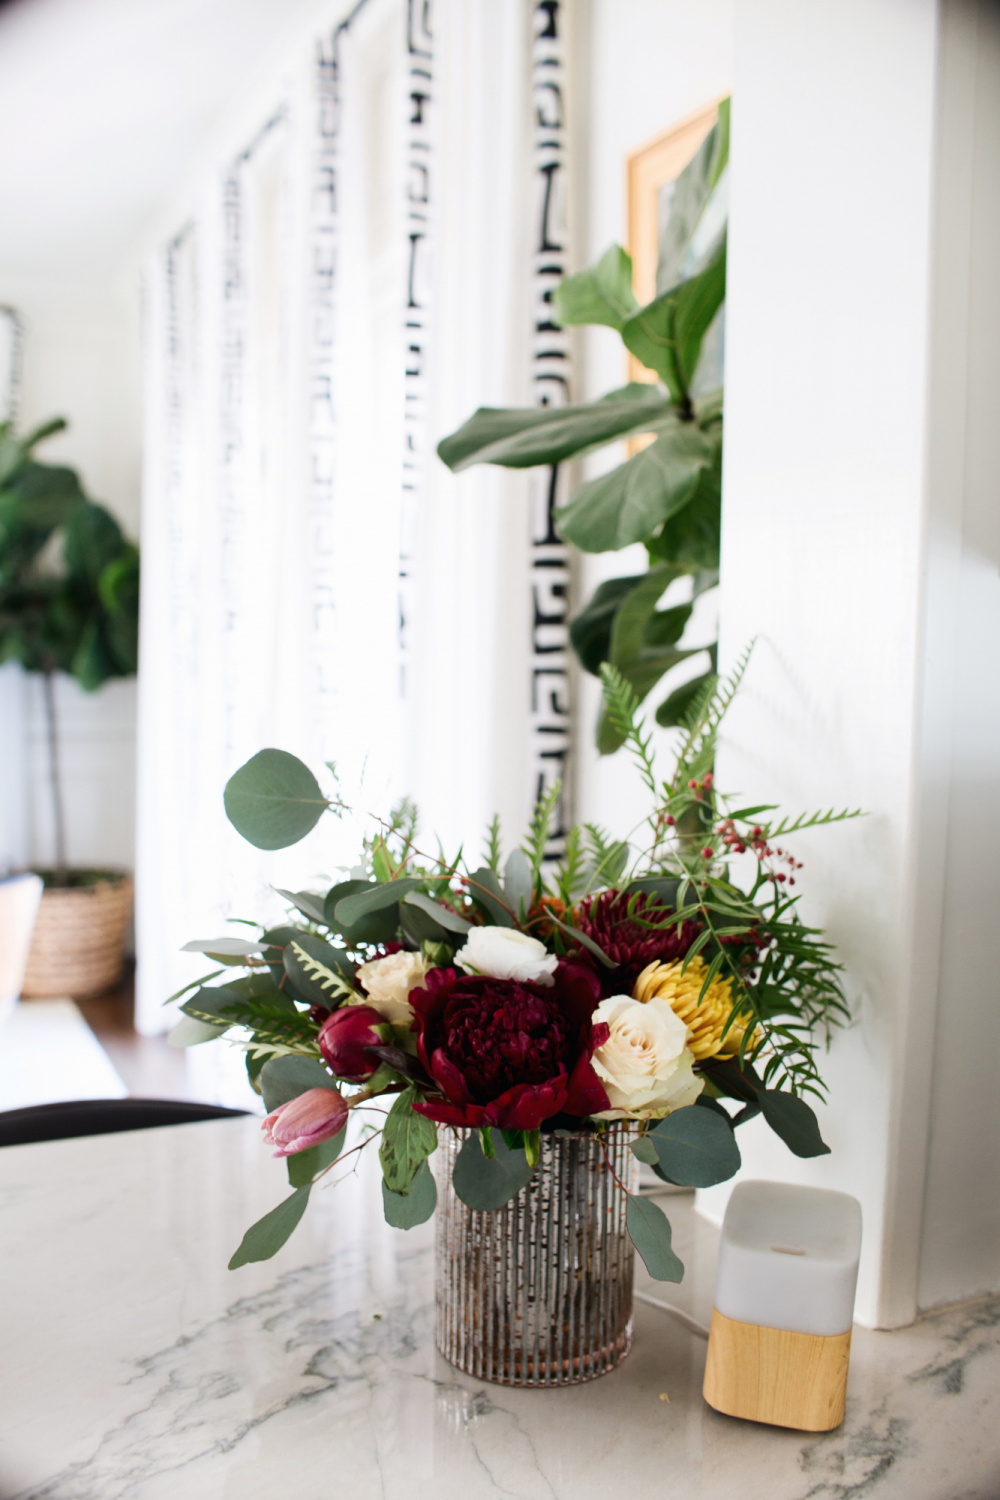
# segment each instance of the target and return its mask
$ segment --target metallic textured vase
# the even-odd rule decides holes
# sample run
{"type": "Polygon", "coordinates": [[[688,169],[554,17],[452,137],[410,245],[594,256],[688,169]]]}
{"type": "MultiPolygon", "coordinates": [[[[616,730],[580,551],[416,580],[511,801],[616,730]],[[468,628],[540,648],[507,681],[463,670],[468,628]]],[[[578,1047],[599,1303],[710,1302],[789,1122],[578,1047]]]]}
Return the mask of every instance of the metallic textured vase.
{"type": "Polygon", "coordinates": [[[483,1380],[523,1387],[568,1385],[595,1378],[615,1368],[629,1352],[632,1343],[633,1247],[626,1230],[626,1200],[607,1163],[630,1192],[638,1188],[638,1163],[627,1148],[635,1130],[615,1125],[603,1136],[607,1154],[595,1140],[541,1135],[541,1158],[532,1180],[504,1207],[491,1213],[471,1210],[456,1196],[452,1184],[453,1165],[469,1131],[440,1130],[440,1146],[433,1159],[438,1188],[436,1220],[436,1345],[443,1355],[460,1369],[483,1380]]]}

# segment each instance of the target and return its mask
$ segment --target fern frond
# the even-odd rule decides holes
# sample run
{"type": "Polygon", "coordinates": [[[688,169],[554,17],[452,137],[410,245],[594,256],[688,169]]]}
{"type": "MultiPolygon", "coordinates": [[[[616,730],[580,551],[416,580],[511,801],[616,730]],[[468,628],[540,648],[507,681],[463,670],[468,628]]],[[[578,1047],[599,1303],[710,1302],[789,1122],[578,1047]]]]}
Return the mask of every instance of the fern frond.
{"type": "Polygon", "coordinates": [[[552,816],[559,802],[562,788],[561,781],[555,781],[536,803],[529,825],[522,851],[528,859],[532,875],[533,886],[537,889],[540,881],[540,874],[550,836],[552,816]]]}
{"type": "Polygon", "coordinates": [[[803,814],[792,820],[784,818],[773,828],[768,827],[768,840],[806,829],[833,824],[855,819],[866,815],[861,808],[853,810],[845,809],[839,812],[832,809],[826,812],[819,811],[811,814],[803,814]]]}
{"type": "Polygon", "coordinates": [[[499,814],[495,813],[487,829],[486,865],[493,873],[499,876],[502,857],[501,831],[499,814]]]}
{"type": "Polygon", "coordinates": [[[645,720],[639,716],[640,702],[631,685],[619,670],[610,663],[604,662],[600,669],[606,715],[613,727],[630,749],[648,789],[655,800],[657,793],[652,746],[652,732],[648,730],[644,733],[645,720]]]}
{"type": "Polygon", "coordinates": [[[308,977],[318,984],[321,989],[336,997],[352,1001],[361,1001],[363,997],[343,977],[338,971],[332,969],[310,954],[299,944],[292,939],[290,946],[304,969],[308,977]]]}
{"type": "Polygon", "coordinates": [[[574,824],[567,835],[563,858],[556,868],[554,874],[557,892],[562,900],[568,905],[585,890],[588,882],[588,863],[582,844],[582,831],[579,825],[574,824]]]}

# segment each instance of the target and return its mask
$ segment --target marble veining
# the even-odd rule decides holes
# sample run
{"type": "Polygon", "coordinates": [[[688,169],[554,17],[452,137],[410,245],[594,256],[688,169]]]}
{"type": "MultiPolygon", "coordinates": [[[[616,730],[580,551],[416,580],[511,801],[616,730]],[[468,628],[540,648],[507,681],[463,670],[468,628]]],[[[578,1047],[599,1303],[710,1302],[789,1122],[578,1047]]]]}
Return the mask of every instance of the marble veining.
{"type": "MultiPolygon", "coordinates": [[[[700,1398],[705,1342],[656,1310],[637,1303],[635,1348],[620,1370],[582,1387],[524,1392],[487,1385],[454,1371],[433,1349],[432,1225],[404,1234],[381,1223],[376,1161],[365,1161],[334,1190],[318,1193],[298,1233],[274,1261],[229,1274],[225,1263],[246,1225],[285,1193],[282,1167],[259,1148],[257,1122],[236,1120],[0,1151],[0,1209],[5,1227],[0,1262],[5,1356],[0,1364],[0,1500],[263,1500],[279,1493],[310,1499],[346,1485],[353,1500],[427,1500],[459,1494],[472,1500],[605,1500],[625,1494],[711,1500],[998,1500],[1000,1491],[1000,1297],[946,1309],[894,1334],[855,1331],[846,1423],[834,1433],[816,1437],[744,1423],[713,1413],[700,1398]]],[[[665,1202],[688,1275],[681,1287],[643,1286],[708,1321],[717,1236],[682,1197],[665,1202]]]]}

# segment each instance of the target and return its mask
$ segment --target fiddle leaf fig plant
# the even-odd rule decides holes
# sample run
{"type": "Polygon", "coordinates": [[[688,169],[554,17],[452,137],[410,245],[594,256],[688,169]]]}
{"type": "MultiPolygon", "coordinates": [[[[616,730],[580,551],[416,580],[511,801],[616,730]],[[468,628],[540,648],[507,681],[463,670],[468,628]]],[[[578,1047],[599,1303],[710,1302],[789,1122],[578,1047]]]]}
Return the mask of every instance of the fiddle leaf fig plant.
{"type": "MultiPolygon", "coordinates": [[[[722,101],[714,128],[673,186],[669,217],[661,234],[656,298],[640,307],[632,287],[632,261],[623,247],[612,245],[594,266],[562,281],[553,295],[553,315],[563,326],[602,325],[616,329],[628,351],[650,372],[649,382],[634,381],[594,402],[555,409],[479,409],[459,430],[439,443],[438,454],[455,473],[477,462],[517,468],[560,464],[624,439],[645,438],[638,451],[605,474],[582,484],[554,517],[560,535],[583,552],[604,553],[642,542],[648,555],[648,571],[605,580],[570,625],[570,640],[583,668],[598,677],[605,662],[617,669],[641,702],[671,670],[696,655],[708,653],[708,671],[677,686],[657,707],[655,718],[663,726],[677,726],[716,672],[717,642],[686,643],[682,639],[698,598],[718,584],[723,426],[720,318],[726,287],[726,234],[723,180],[729,156],[729,100],[722,101]],[[687,600],[660,608],[666,590],[681,578],[691,578],[687,600]]],[[[621,747],[624,737],[603,708],[597,728],[598,749],[608,754],[621,747]]]]}
{"type": "Polygon", "coordinates": [[[126,540],[111,512],[88,498],[74,469],[43,464],[34,459],[35,446],[68,425],[57,417],[21,438],[9,423],[0,425],[0,662],[19,661],[26,670],[42,674],[49,736],[51,779],[57,858],[56,884],[67,880],[65,832],[54,687],[56,672],[70,674],[88,692],[112,678],[133,676],[137,670],[138,640],[139,550],[126,540]]]}

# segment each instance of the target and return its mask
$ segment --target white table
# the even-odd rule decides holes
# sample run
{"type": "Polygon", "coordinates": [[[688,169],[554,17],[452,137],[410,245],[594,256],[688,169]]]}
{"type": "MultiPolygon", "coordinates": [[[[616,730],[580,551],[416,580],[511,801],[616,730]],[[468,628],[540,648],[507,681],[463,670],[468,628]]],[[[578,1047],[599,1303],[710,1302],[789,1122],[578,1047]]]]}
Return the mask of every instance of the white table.
{"type": "MultiPolygon", "coordinates": [[[[700,1395],[706,1344],[670,1318],[637,1303],[635,1350],[619,1371],[587,1385],[555,1391],[513,1391],[464,1377],[432,1347],[432,1224],[405,1234],[383,1224],[374,1156],[334,1191],[317,1192],[301,1227],[275,1260],[230,1273],[225,1265],[246,1226],[284,1195],[284,1170],[259,1145],[259,1122],[251,1118],[0,1150],[2,1357],[0,1361],[0,1495],[6,1500],[306,1500],[347,1493],[351,1500],[660,1500],[955,1500],[995,1500],[1000,1493],[1000,1298],[952,1309],[896,1334],[856,1332],[845,1426],[830,1435],[811,1436],[741,1423],[708,1410],[700,1395]]],[[[666,1204],[689,1275],[679,1288],[653,1287],[708,1321],[717,1233],[676,1196],[666,1204]]]]}

